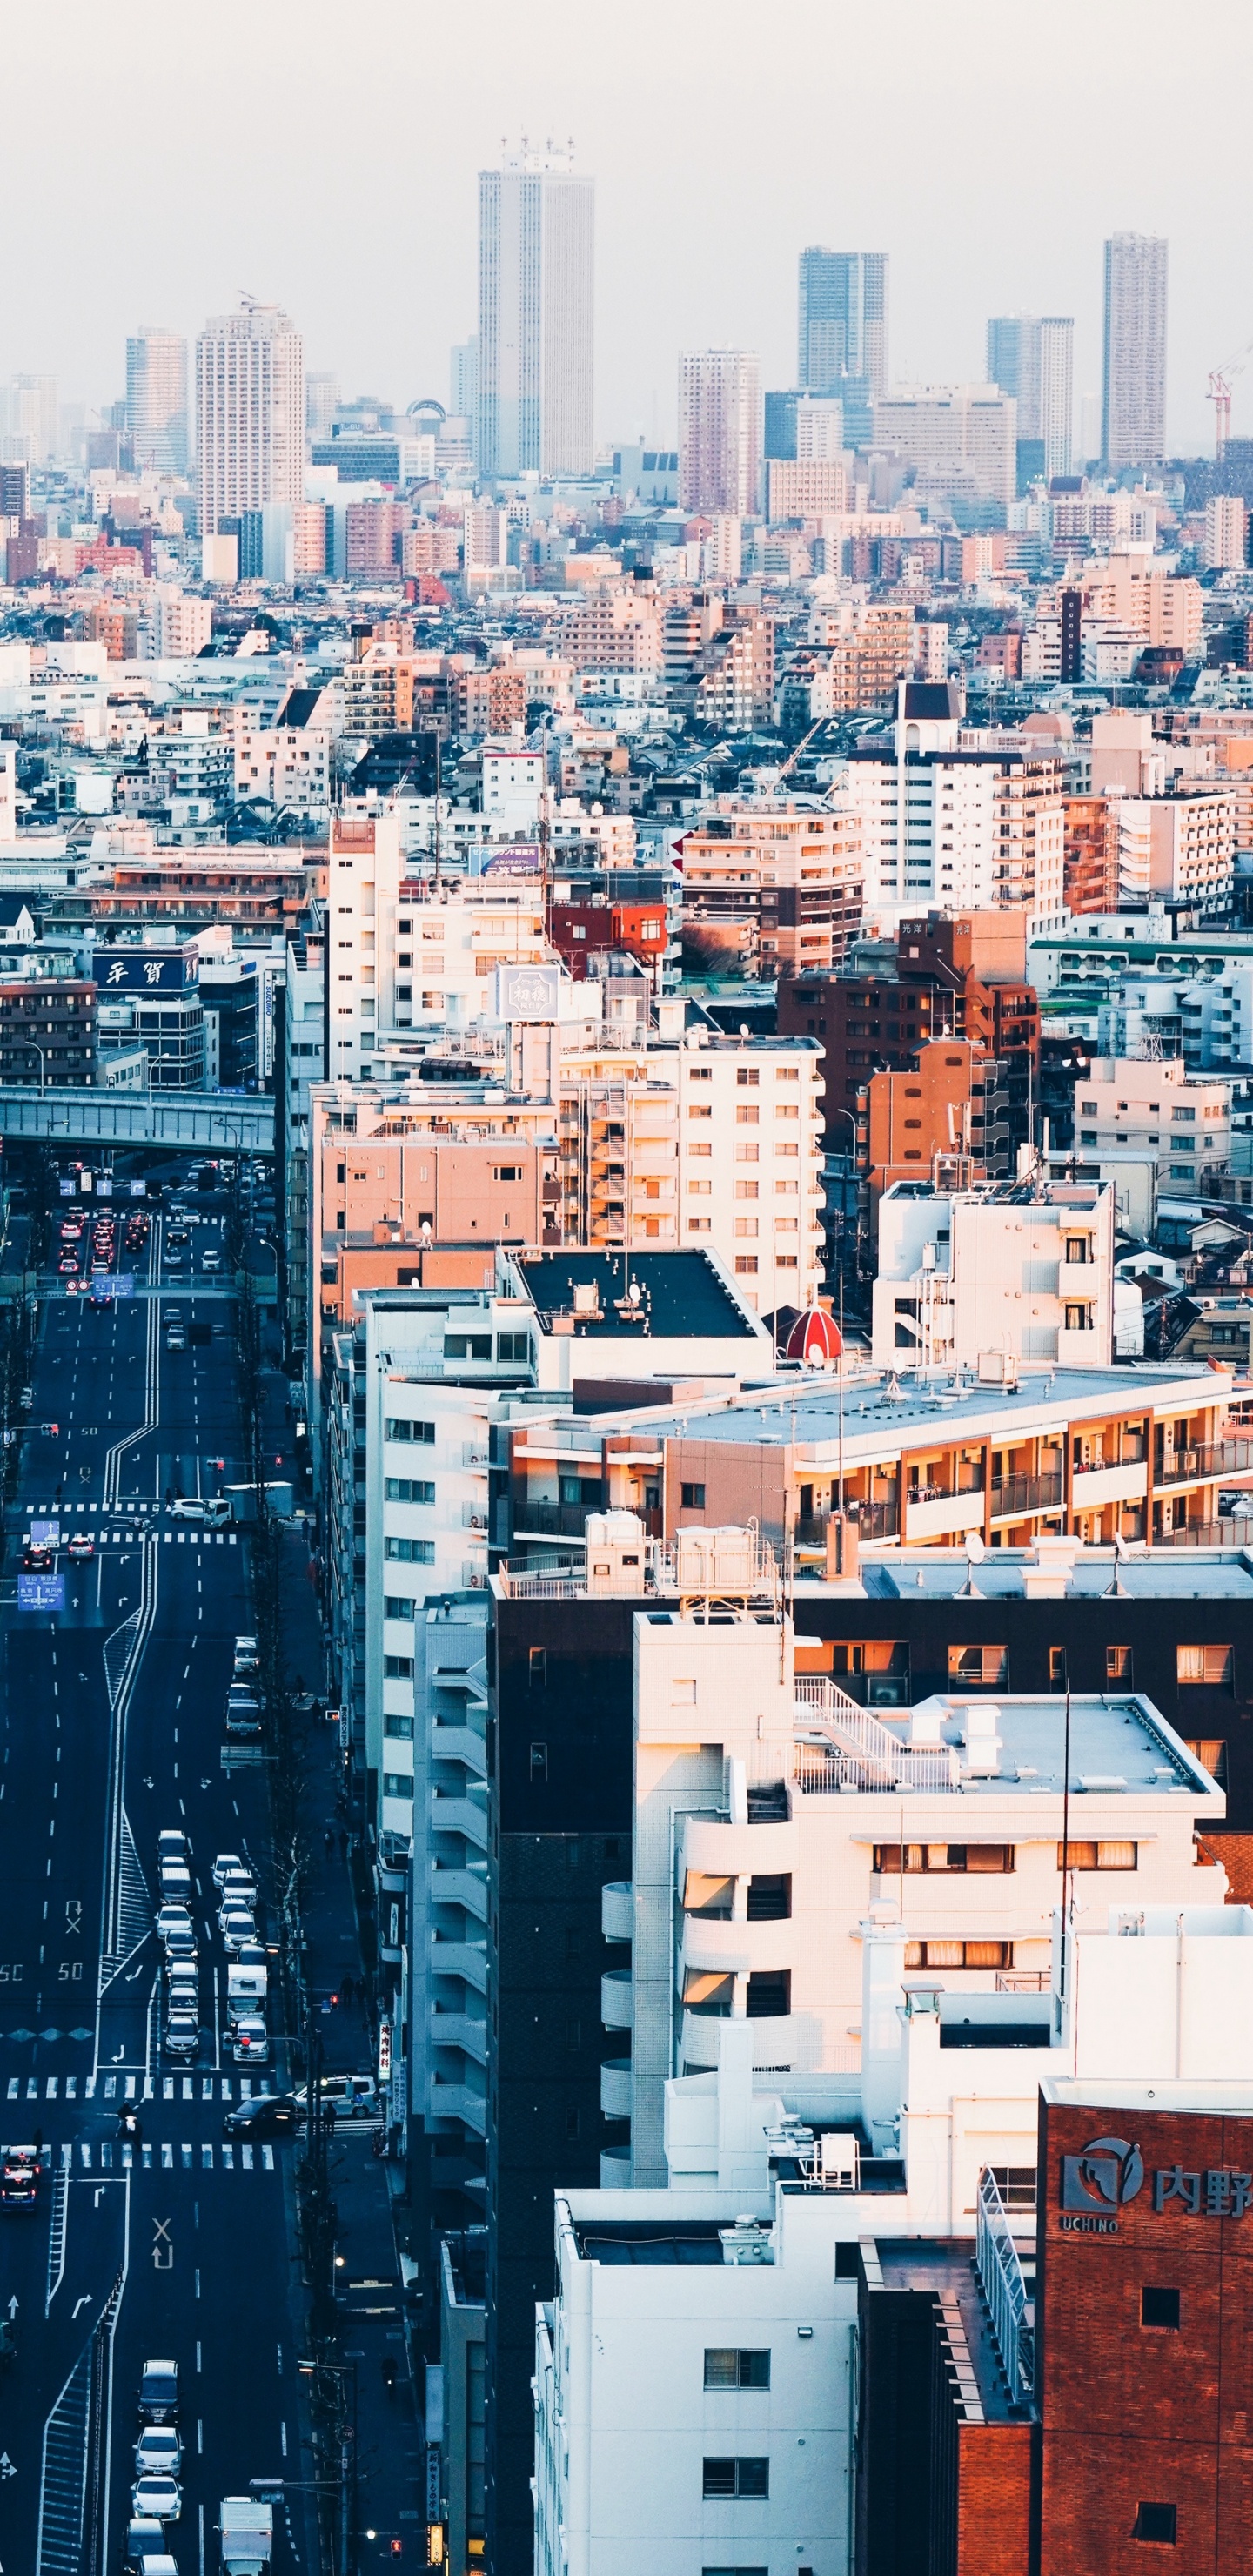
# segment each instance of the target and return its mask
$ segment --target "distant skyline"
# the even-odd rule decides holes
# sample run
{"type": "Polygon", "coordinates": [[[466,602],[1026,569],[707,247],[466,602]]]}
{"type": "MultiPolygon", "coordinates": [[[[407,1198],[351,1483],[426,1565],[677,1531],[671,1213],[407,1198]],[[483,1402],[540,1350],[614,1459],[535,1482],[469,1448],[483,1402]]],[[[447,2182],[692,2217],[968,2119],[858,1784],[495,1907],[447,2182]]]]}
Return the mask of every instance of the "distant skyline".
{"type": "MultiPolygon", "coordinates": [[[[639,0],[628,26],[562,0],[541,0],[519,49],[516,10],[482,0],[472,24],[383,0],[350,32],[327,0],[216,0],[171,14],[154,0],[110,0],[105,33],[86,0],[48,0],[6,27],[6,87],[13,103],[0,174],[7,271],[0,313],[0,374],[56,373],[63,401],[107,404],[125,392],[126,340],[147,320],[188,336],[246,289],[292,314],[312,369],[333,369],[346,392],[447,399],[448,349],[475,329],[477,176],[516,137],[574,139],[578,167],[597,179],[596,438],[673,437],[679,350],[724,344],[758,351],[764,387],[795,382],[797,258],[808,243],[890,255],[892,370],[895,382],[980,379],[988,317],[1018,310],[1075,315],[1075,404],[1100,387],[1103,240],[1115,230],[1162,234],[1170,243],[1167,451],[1213,451],[1206,377],[1253,336],[1242,166],[1211,110],[1216,75],[1234,132],[1253,93],[1253,16],[1244,0],[1216,0],[1189,22],[1161,0],[952,2],[944,14],[901,0],[886,22],[844,0],[787,0],[766,29],[750,0],[639,0]],[[1080,68],[1084,114],[1071,105],[1080,68]]],[[[1232,435],[1253,436],[1253,361],[1235,382],[1232,435]]]]}

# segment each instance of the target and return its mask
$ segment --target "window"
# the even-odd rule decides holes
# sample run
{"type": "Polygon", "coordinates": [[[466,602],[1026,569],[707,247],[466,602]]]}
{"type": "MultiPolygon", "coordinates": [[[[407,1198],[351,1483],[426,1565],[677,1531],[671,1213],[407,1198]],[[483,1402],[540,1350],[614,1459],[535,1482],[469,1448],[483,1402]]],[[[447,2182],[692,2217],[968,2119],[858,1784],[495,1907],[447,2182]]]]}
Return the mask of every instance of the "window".
{"type": "Polygon", "coordinates": [[[1172,1122],[1179,1123],[1195,1123],[1196,1112],[1194,1107],[1184,1107],[1176,1105],[1171,1109],[1172,1122]]]}
{"type": "Polygon", "coordinates": [[[1133,1652],[1129,1645],[1107,1645],[1105,1652],[1105,1668],[1107,1680],[1116,1680],[1131,1685],[1133,1677],[1133,1652]]]}
{"type": "Polygon", "coordinates": [[[941,1940],[911,1941],[906,1946],[905,1964],[907,1968],[966,1970],[1006,1969],[1013,1965],[1013,1944],[1006,1940],[941,1940]]]}
{"type": "Polygon", "coordinates": [[[999,1645],[967,1646],[950,1645],[948,1649],[948,1677],[965,1685],[1002,1688],[1007,1686],[1009,1666],[1008,1647],[999,1645]]]}
{"type": "Polygon", "coordinates": [[[735,1195],[738,1200],[750,1201],[759,1198],[759,1183],[755,1180],[737,1180],[735,1187],[735,1195]]]}
{"type": "Polygon", "coordinates": [[[750,1878],[747,1894],[747,1918],[750,1922],[790,1919],[792,1884],[790,1874],[758,1874],[750,1878]]]}
{"type": "Polygon", "coordinates": [[[1015,1846],[1000,1843],[944,1845],[913,1843],[904,1846],[889,1844],[873,1846],[873,1868],[881,1874],[915,1873],[1010,1874],[1015,1870],[1015,1846]]]}
{"type": "Polygon", "coordinates": [[[1220,1786],[1225,1788],[1227,1783],[1227,1748],[1225,1740],[1209,1739],[1188,1740],[1188,1749],[1220,1786]]]}
{"type": "Polygon", "coordinates": [[[528,1657],[528,1672],[529,1688],[546,1688],[546,1649],[542,1647],[530,1647],[528,1657]]]}
{"type": "Polygon", "coordinates": [[[497,1357],[502,1362],[529,1364],[532,1356],[531,1341],[528,1333],[524,1331],[513,1331],[500,1333],[497,1338],[497,1357]]]}
{"type": "Polygon", "coordinates": [[[705,2348],[703,2386],[707,2391],[744,2389],[769,2390],[771,2384],[770,2351],[729,2348],[705,2348]]]}
{"type": "Polygon", "coordinates": [[[689,1080],[693,1082],[712,1082],[712,1068],[708,1066],[689,1067],[689,1080]]]}
{"type": "Polygon", "coordinates": [[[734,1222],[736,1236],[742,1239],[756,1239],[760,1227],[756,1218],[737,1217],[734,1222]]]}
{"type": "Polygon", "coordinates": [[[392,1535],[386,1535],[384,1545],[384,1554],[387,1560],[430,1565],[435,1563],[435,1546],[433,1541],[392,1535]]]}
{"type": "Polygon", "coordinates": [[[411,1776],[404,1774],[397,1774],[384,1771],[383,1776],[383,1792],[384,1798],[402,1799],[411,1803],[413,1798],[413,1781],[411,1776]]]}
{"type": "Polygon", "coordinates": [[[1144,2285],[1141,2294],[1141,2322],[1143,2326],[1159,2330],[1178,2331],[1180,2326],[1180,2290],[1176,2287],[1144,2285]]]}
{"type": "Polygon", "coordinates": [[[435,1445],[435,1424],[404,1419],[387,1418],[384,1425],[384,1437],[390,1441],[416,1443],[426,1445],[435,1445]]]}
{"type": "Polygon", "coordinates": [[[1068,1303],[1064,1306],[1064,1329],[1069,1332],[1081,1332],[1092,1329],[1092,1311],[1087,1305],[1068,1303]]]}
{"type": "Polygon", "coordinates": [[[703,2462],[702,2492],[705,2499],[766,2499],[769,2495],[769,2457],[707,2458],[703,2462]]]}
{"type": "Polygon", "coordinates": [[[751,1972],[747,1982],[746,2010],[748,2018],[772,2018],[786,2016],[790,2011],[790,1972],[785,1970],[751,1972]]]}
{"type": "Polygon", "coordinates": [[[735,1275],[756,1275],[758,1271],[758,1260],[756,1255],[735,1255],[735,1275]]]}
{"type": "Polygon", "coordinates": [[[737,1104],[736,1115],[736,1124],[741,1125],[758,1124],[760,1115],[759,1106],[755,1103],[737,1104]]]}
{"type": "Polygon", "coordinates": [[[993,2166],[989,2168],[997,2185],[1003,2206],[1007,2212],[1034,2212],[1037,2205],[1037,2167],[993,2166]]]}
{"type": "Polygon", "coordinates": [[[740,1065],[737,1069],[737,1085],[741,1087],[755,1086],[759,1084],[760,1076],[758,1067],[740,1065]]]}
{"type": "Polygon", "coordinates": [[[1193,1685],[1232,1688],[1233,1648],[1229,1645],[1179,1645],[1176,1650],[1177,1680],[1181,1686],[1193,1685]]]}
{"type": "Polygon", "coordinates": [[[433,1505],[435,1500],[435,1487],[433,1482],[426,1480],[390,1477],[384,1479],[384,1500],[414,1504],[433,1505]]]}
{"type": "Polygon", "coordinates": [[[1139,2502],[1132,2537],[1142,2540],[1175,2545],[1177,2534],[1177,2508],[1173,2502],[1139,2502]]]}
{"type": "Polygon", "coordinates": [[[712,1105],[708,1103],[688,1103],[688,1119],[703,1120],[712,1118],[712,1105]]]}
{"type": "Polygon", "coordinates": [[[1050,1687],[1054,1689],[1065,1689],[1067,1684],[1067,1659],[1065,1646],[1054,1646],[1049,1648],[1049,1673],[1050,1687]]]}
{"type": "Polygon", "coordinates": [[[494,1176],[500,1182],[516,1182],[522,1180],[522,1167],[515,1164],[496,1166],[494,1176]]]}
{"type": "Polygon", "coordinates": [[[413,1737],[414,1722],[412,1717],[394,1712],[385,1712],[383,1730],[384,1736],[406,1741],[412,1741],[413,1737]]]}
{"type": "Polygon", "coordinates": [[[394,1596],[384,1596],[384,1618],[404,1621],[413,1620],[415,1605],[413,1598],[394,1596]]]}
{"type": "Polygon", "coordinates": [[[389,1654],[384,1656],[384,1676],[388,1679],[403,1679],[412,1680],[414,1672],[414,1661],[413,1657],[394,1654],[389,1654]]]}
{"type": "Polygon", "coordinates": [[[1064,1247],[1064,1258],[1067,1263],[1073,1265],[1083,1265],[1088,1263],[1091,1257],[1089,1238],[1082,1236],[1065,1238],[1064,1247]]]}
{"type": "Polygon", "coordinates": [[[546,1742],[532,1741],[529,1750],[529,1771],[531,1782],[546,1781],[548,1776],[548,1748],[546,1742]]]}
{"type": "Polygon", "coordinates": [[[492,1335],[470,1335],[445,1333],[443,1355],[447,1358],[490,1362],[492,1355],[492,1335]]]}
{"type": "Polygon", "coordinates": [[[703,1482],[682,1482],[681,1487],[681,1508],[704,1510],[706,1501],[706,1489],[703,1482]]]}
{"type": "MultiPolygon", "coordinates": [[[[1068,1846],[1070,1870],[1136,1870],[1138,1866],[1138,1846],[1133,1842],[1103,1842],[1077,1841],[1072,1838],[1068,1846]]],[[[1059,1843],[1057,1847],[1057,1867],[1064,1869],[1066,1846],[1059,1843]]]]}

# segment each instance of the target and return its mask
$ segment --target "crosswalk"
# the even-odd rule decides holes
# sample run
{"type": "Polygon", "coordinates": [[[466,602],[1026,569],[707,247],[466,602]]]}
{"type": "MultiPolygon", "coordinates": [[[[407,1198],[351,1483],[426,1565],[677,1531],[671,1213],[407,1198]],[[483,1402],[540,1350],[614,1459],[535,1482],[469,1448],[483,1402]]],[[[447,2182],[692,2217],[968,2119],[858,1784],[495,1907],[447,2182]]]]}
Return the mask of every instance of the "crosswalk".
{"type": "Polygon", "coordinates": [[[79,2077],[75,2074],[11,2075],[7,2078],[6,2101],[87,2103],[100,2101],[114,2104],[175,2101],[229,2104],[238,2099],[241,2103],[274,2088],[272,2082],[254,2082],[251,2077],[200,2071],[152,2076],[137,2073],[79,2077]]]}
{"type": "MultiPolygon", "coordinates": [[[[88,1534],[98,1546],[134,1546],[151,1533],[157,1535],[155,1524],[162,1518],[164,1507],[155,1503],[119,1504],[110,1508],[96,1503],[59,1504],[42,1501],[27,1501],[20,1505],[28,1542],[32,1521],[54,1519],[63,1524],[84,1514],[93,1520],[88,1534]]],[[[159,1533],[167,1543],[238,1545],[238,1533],[183,1527],[175,1529],[167,1527],[159,1533]]]]}

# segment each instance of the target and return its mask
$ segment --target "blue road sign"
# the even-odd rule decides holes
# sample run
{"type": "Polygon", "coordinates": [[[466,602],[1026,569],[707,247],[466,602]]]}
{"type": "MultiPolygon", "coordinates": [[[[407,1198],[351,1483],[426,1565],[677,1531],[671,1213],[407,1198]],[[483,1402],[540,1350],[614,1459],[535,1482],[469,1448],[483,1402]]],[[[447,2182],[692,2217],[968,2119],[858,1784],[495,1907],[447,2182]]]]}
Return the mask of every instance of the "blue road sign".
{"type": "Polygon", "coordinates": [[[65,1580],[63,1575],[50,1573],[36,1574],[19,1573],[17,1580],[17,1607],[21,1610],[63,1612],[65,1604],[65,1580]]]}

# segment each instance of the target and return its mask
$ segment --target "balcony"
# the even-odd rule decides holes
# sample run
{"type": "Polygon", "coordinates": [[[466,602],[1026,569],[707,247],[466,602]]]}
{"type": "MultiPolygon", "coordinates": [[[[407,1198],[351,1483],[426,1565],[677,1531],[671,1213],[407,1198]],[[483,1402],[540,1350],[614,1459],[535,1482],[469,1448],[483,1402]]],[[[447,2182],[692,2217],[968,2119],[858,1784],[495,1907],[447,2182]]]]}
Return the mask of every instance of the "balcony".
{"type": "Polygon", "coordinates": [[[602,1885],[601,1929],[603,1937],[610,1941],[632,1941],[634,1933],[633,1885],[631,1881],[606,1883],[602,1885]]]}
{"type": "Polygon", "coordinates": [[[457,1905],[472,1913],[481,1922],[486,1923],[488,1910],[486,1862],[460,1868],[439,1866],[436,1862],[430,1869],[428,1884],[431,1903],[457,1905]]]}
{"type": "Polygon", "coordinates": [[[456,2049],[486,2067],[488,2051],[488,2025],[485,2019],[437,2009],[429,2017],[427,2029],[431,2047],[456,2049]]]}
{"type": "Polygon", "coordinates": [[[488,1979],[486,1944],[459,1941],[442,1937],[437,1934],[431,1938],[428,1950],[428,1968],[431,1975],[458,1977],[480,1994],[486,1995],[488,1979]]]}
{"type": "Polygon", "coordinates": [[[431,1799],[429,1818],[431,1830],[437,1833],[455,1833],[461,1835],[481,1850],[486,1851],[488,1832],[486,1796],[468,1797],[437,1793],[431,1799]]]}
{"type": "MultiPolygon", "coordinates": [[[[897,1536],[899,1528],[899,1512],[895,1501],[872,1502],[849,1498],[845,1507],[848,1520],[854,1525],[862,1542],[897,1536]]],[[[798,1516],[794,1528],[795,1543],[800,1546],[825,1548],[827,1530],[832,1516],[828,1513],[798,1516]]]]}
{"type": "Polygon", "coordinates": [[[628,2188],[630,2183],[630,2145],[602,2148],[600,2155],[600,2189],[605,2190],[622,2190],[628,2188]]]}
{"type": "Polygon", "coordinates": [[[600,2105],[602,2113],[608,2118],[630,2118],[632,2107],[632,2074],[630,2061],[607,2061],[602,2063],[600,2071],[600,2105]]]}
{"type": "Polygon", "coordinates": [[[487,2108],[485,2097],[462,2083],[445,2082],[436,2074],[431,2077],[427,2093],[428,2115],[435,2119],[451,2118],[459,2120],[477,2136],[484,2139],[486,2132],[487,2108]]]}
{"type": "Polygon", "coordinates": [[[594,1502],[572,1504],[549,1502],[531,1502],[524,1499],[513,1507],[513,1538],[519,1541],[531,1538],[560,1538],[584,1540],[587,1512],[605,1507],[594,1502]]]}
{"type": "Polygon", "coordinates": [[[916,1500],[912,1494],[908,1501],[903,1535],[906,1542],[948,1535],[957,1535],[981,1526],[983,1518],[982,1483],[958,1492],[938,1493],[920,1490],[916,1500]]]}
{"type": "Polygon", "coordinates": [[[1112,1462],[1074,1471],[1072,1485],[1072,1500],[1075,1510],[1085,1510],[1113,1502],[1143,1499],[1147,1492],[1147,1461],[1112,1462]]]}
{"type": "Polygon", "coordinates": [[[633,1989],[632,1972],[628,1969],[615,1969],[603,1973],[601,1981],[601,2019],[606,2028],[631,2030],[633,2026],[633,1989]]]}
{"type": "Polygon", "coordinates": [[[994,1481],[991,1488],[991,1518],[1012,1518],[1060,1506],[1063,1499],[1064,1480],[1060,1471],[1042,1476],[1015,1476],[998,1483],[994,1481]]]}
{"type": "Polygon", "coordinates": [[[1253,1465],[1253,1441],[1237,1439],[1165,1451],[1160,1454],[1154,1472],[1154,1483],[1159,1489],[1195,1480],[1240,1472],[1253,1465]]]}

